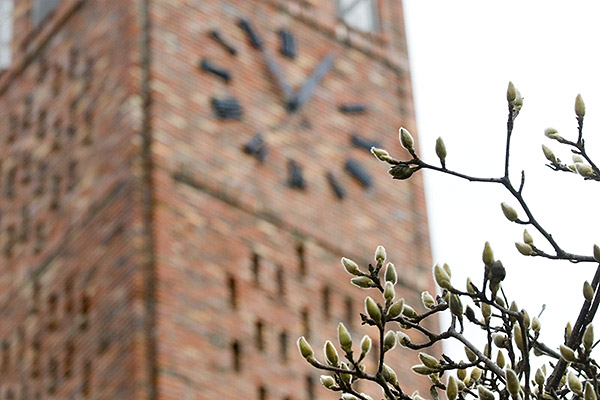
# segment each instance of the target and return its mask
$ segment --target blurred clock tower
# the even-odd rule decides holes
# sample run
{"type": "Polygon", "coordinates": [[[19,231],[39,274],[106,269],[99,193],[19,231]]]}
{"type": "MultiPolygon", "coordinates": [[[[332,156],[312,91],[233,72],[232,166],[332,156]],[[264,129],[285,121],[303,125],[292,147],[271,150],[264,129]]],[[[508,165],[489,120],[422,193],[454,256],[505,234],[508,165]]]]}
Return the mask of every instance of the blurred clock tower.
{"type": "MultiPolygon", "coordinates": [[[[400,125],[416,132],[401,0],[240,0],[218,1],[182,0],[0,0],[0,140],[4,149],[0,164],[0,398],[7,399],[333,399],[336,395],[319,387],[318,375],[298,355],[294,341],[304,334],[316,348],[336,334],[337,322],[342,320],[357,338],[370,332],[359,324],[364,292],[350,286],[339,260],[342,255],[369,264],[376,246],[383,244],[400,272],[399,295],[418,306],[421,290],[432,289],[431,262],[422,178],[394,183],[367,150],[373,145],[400,152],[396,132],[400,125]]],[[[400,351],[393,358],[400,380],[409,390],[428,391],[427,382],[415,378],[408,368],[418,362],[400,351]]]]}

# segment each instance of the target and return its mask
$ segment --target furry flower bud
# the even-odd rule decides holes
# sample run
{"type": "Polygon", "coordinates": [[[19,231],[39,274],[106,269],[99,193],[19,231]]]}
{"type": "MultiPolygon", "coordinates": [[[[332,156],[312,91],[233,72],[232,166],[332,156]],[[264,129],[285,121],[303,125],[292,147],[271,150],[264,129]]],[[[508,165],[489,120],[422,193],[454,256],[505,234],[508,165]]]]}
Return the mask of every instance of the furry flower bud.
{"type": "Polygon", "coordinates": [[[506,95],[508,103],[512,103],[515,100],[516,96],[516,89],[514,85],[511,81],[509,81],[507,90],[506,95]]]}
{"type": "Polygon", "coordinates": [[[404,307],[404,300],[405,299],[401,298],[390,306],[388,310],[388,317],[391,318],[395,318],[401,315],[403,311],[404,307]]]}
{"type": "Polygon", "coordinates": [[[300,352],[303,358],[310,362],[314,361],[314,352],[312,348],[308,342],[306,340],[304,336],[303,336],[298,339],[297,344],[300,352]]]}
{"type": "Polygon", "coordinates": [[[491,316],[491,306],[487,303],[483,303],[482,302],[481,307],[482,314],[483,316],[487,323],[488,322],[491,316]]]}
{"type": "Polygon", "coordinates": [[[563,359],[564,359],[569,362],[574,362],[576,361],[576,357],[574,351],[570,348],[564,345],[560,345],[560,353],[563,359]]]}
{"type": "Polygon", "coordinates": [[[594,290],[590,283],[587,281],[585,281],[583,287],[583,294],[585,299],[590,302],[593,300],[594,294],[594,290]]]}
{"type": "Polygon", "coordinates": [[[499,349],[497,355],[496,359],[496,363],[500,368],[504,368],[505,364],[506,366],[506,361],[503,352],[500,350],[499,349]]]}
{"type": "Polygon", "coordinates": [[[361,276],[359,277],[355,277],[350,280],[351,284],[360,288],[365,289],[376,287],[375,283],[374,282],[371,278],[365,276],[361,276]]]}
{"type": "Polygon", "coordinates": [[[454,376],[450,376],[446,387],[446,392],[448,400],[456,400],[456,399],[458,395],[458,384],[455,377],[454,376]]]}
{"type": "Polygon", "coordinates": [[[531,324],[532,328],[535,333],[539,333],[541,328],[541,324],[538,318],[536,317],[535,316],[532,320],[531,324]]]}
{"type": "Polygon", "coordinates": [[[331,341],[327,340],[325,343],[324,347],[324,351],[325,359],[328,365],[334,366],[338,366],[339,364],[339,357],[337,351],[331,341]]]}
{"type": "Polygon", "coordinates": [[[482,385],[478,385],[477,390],[478,389],[478,396],[480,400],[495,400],[494,393],[482,385]]]}
{"type": "Polygon", "coordinates": [[[359,276],[361,275],[361,272],[358,266],[354,261],[349,259],[345,257],[341,257],[341,262],[344,268],[348,273],[352,275],[359,276]]]}
{"type": "Polygon", "coordinates": [[[502,202],[501,205],[502,211],[505,216],[509,221],[513,222],[517,220],[518,219],[518,215],[515,209],[513,208],[505,202],[502,202]]]}
{"type": "Polygon", "coordinates": [[[384,275],[385,277],[385,281],[388,282],[395,284],[397,283],[397,273],[394,264],[390,262],[388,262],[386,266],[384,275]]]}
{"type": "Polygon", "coordinates": [[[320,383],[327,389],[331,390],[335,388],[335,380],[332,376],[326,375],[321,375],[320,378],[320,383]]]}
{"type": "Polygon", "coordinates": [[[590,382],[586,382],[585,386],[584,395],[584,400],[595,400],[597,399],[596,394],[592,385],[590,382]]]}
{"type": "Polygon", "coordinates": [[[514,400],[518,400],[519,396],[520,385],[519,380],[516,373],[512,370],[512,369],[508,368],[504,371],[506,372],[507,387],[509,392],[511,396],[514,400]]]}
{"type": "Polygon", "coordinates": [[[361,358],[365,358],[364,357],[370,350],[372,346],[372,342],[371,338],[367,335],[364,335],[362,339],[360,344],[361,348],[361,358]]]}
{"type": "Polygon", "coordinates": [[[422,352],[420,352],[418,356],[421,362],[427,367],[433,369],[437,369],[441,366],[438,360],[434,357],[426,353],[422,352]]]}
{"type": "Polygon", "coordinates": [[[477,381],[481,378],[482,374],[482,370],[480,368],[476,367],[474,367],[471,371],[470,375],[470,379],[472,382],[476,382],[477,381]]]}
{"type": "Polygon", "coordinates": [[[531,245],[533,245],[533,239],[531,235],[530,234],[527,229],[524,229],[523,235],[523,239],[524,243],[531,245]]]}
{"type": "Polygon", "coordinates": [[[583,177],[588,178],[594,175],[594,172],[591,166],[588,165],[583,163],[575,163],[575,168],[577,173],[583,177]]]}
{"type": "Polygon", "coordinates": [[[421,298],[423,306],[428,309],[433,309],[435,306],[435,300],[431,294],[427,291],[423,291],[421,295],[421,298]]]}
{"type": "Polygon", "coordinates": [[[411,343],[410,338],[407,334],[401,331],[398,331],[397,333],[396,331],[397,341],[401,346],[406,347],[411,343]]]}
{"type": "Polygon", "coordinates": [[[585,114],[585,105],[583,100],[581,94],[577,94],[575,102],[575,107],[574,107],[576,115],[579,119],[583,118],[585,114]]]}
{"type": "Polygon", "coordinates": [[[519,325],[514,325],[513,330],[513,335],[515,343],[520,350],[522,351],[526,351],[521,329],[519,325]]]}
{"type": "Polygon", "coordinates": [[[370,148],[370,152],[379,160],[385,162],[395,161],[393,159],[386,150],[378,148],[374,146],[370,148]]]}
{"type": "Polygon", "coordinates": [[[535,254],[534,253],[533,248],[528,244],[527,243],[515,242],[515,245],[520,254],[527,256],[535,254]]]}
{"type": "Polygon", "coordinates": [[[542,144],[542,148],[544,155],[548,161],[549,161],[554,165],[558,164],[556,157],[552,151],[546,146],[542,144]]]}
{"type": "Polygon", "coordinates": [[[438,157],[442,166],[442,168],[445,168],[445,161],[447,154],[446,147],[442,138],[438,137],[436,141],[435,150],[438,157]]]}
{"type": "Polygon", "coordinates": [[[493,252],[489,243],[489,242],[485,241],[484,249],[482,255],[482,259],[485,265],[490,265],[495,261],[494,258],[493,252]]]}
{"type": "Polygon", "coordinates": [[[414,309],[409,305],[405,303],[402,312],[402,314],[406,317],[410,318],[414,318],[418,316],[418,315],[414,309]]]}
{"type": "Polygon", "coordinates": [[[546,128],[544,132],[545,136],[551,139],[558,140],[562,139],[562,138],[559,134],[558,136],[558,131],[554,128],[549,127],[551,128],[546,128]]]}
{"type": "Polygon", "coordinates": [[[598,245],[594,244],[593,251],[593,256],[596,261],[600,263],[600,248],[598,245]]]}
{"type": "Polygon", "coordinates": [[[341,348],[346,352],[351,352],[352,350],[352,340],[351,336],[349,332],[343,323],[340,322],[338,325],[338,341],[340,345],[341,348]]]}
{"type": "Polygon", "coordinates": [[[374,258],[377,263],[381,265],[382,265],[386,258],[386,252],[384,247],[380,245],[376,249],[374,258]]]}
{"type": "Polygon", "coordinates": [[[471,362],[475,362],[478,358],[476,354],[470,348],[466,346],[464,346],[464,350],[468,360],[471,362]]]}
{"type": "Polygon", "coordinates": [[[385,283],[383,295],[386,301],[386,304],[391,304],[394,299],[395,295],[394,285],[393,283],[389,281],[385,283]]]}
{"type": "Polygon", "coordinates": [[[538,386],[542,387],[545,383],[545,375],[542,369],[540,368],[539,367],[536,371],[535,376],[535,381],[538,386]]]}
{"type": "Polygon", "coordinates": [[[582,392],[582,385],[581,383],[575,374],[571,371],[570,370],[567,376],[567,384],[570,390],[574,393],[578,395],[584,394],[582,392]]]}
{"type": "Polygon", "coordinates": [[[436,372],[436,370],[430,368],[424,365],[420,364],[421,365],[416,365],[410,368],[414,371],[412,372],[414,372],[420,375],[428,375],[436,372]]]}
{"type": "Polygon", "coordinates": [[[444,268],[439,266],[439,264],[435,264],[433,271],[435,280],[438,285],[443,288],[448,289],[450,290],[452,287],[450,281],[450,277],[444,268]]]}
{"type": "Polygon", "coordinates": [[[393,349],[395,347],[396,343],[396,336],[394,332],[392,331],[388,331],[385,335],[383,341],[383,351],[386,352],[393,349]]]}
{"type": "Polygon", "coordinates": [[[463,307],[459,297],[455,294],[453,292],[450,296],[449,306],[452,313],[453,314],[460,318],[462,316],[463,312],[463,307]]]}
{"type": "Polygon", "coordinates": [[[583,338],[583,342],[585,349],[589,351],[592,347],[594,343],[594,339],[593,324],[591,323],[589,324],[588,324],[584,332],[583,338]]]}
{"type": "Polygon", "coordinates": [[[385,381],[395,386],[396,385],[398,384],[397,376],[394,370],[390,367],[384,363],[382,366],[382,374],[385,381]]]}
{"type": "Polygon", "coordinates": [[[399,130],[399,140],[401,144],[404,148],[410,152],[414,152],[414,140],[412,136],[409,132],[409,131],[402,127],[399,130]]]}
{"type": "Polygon", "coordinates": [[[368,295],[365,299],[365,310],[368,316],[378,325],[381,321],[381,312],[378,306],[374,300],[369,296],[368,295]]]}

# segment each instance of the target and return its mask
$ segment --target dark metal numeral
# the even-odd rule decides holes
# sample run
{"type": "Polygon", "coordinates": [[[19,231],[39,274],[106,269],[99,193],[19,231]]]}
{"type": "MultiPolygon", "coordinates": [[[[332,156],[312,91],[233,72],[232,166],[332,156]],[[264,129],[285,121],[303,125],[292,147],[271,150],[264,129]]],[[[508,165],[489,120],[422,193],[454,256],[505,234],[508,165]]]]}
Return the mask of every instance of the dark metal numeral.
{"type": "Polygon", "coordinates": [[[288,183],[287,181],[289,187],[297,189],[304,190],[306,186],[303,176],[301,167],[293,160],[289,160],[288,165],[288,183]]]}
{"type": "Polygon", "coordinates": [[[331,172],[327,172],[327,175],[326,175],[328,182],[337,198],[341,200],[342,199],[344,198],[346,193],[344,189],[336,178],[331,172]]]}
{"type": "Polygon", "coordinates": [[[356,134],[352,134],[354,135],[351,135],[351,141],[354,146],[365,150],[370,151],[371,147],[380,147],[380,144],[376,141],[366,139],[361,137],[356,134]]]}
{"type": "Polygon", "coordinates": [[[227,50],[230,54],[235,56],[237,53],[237,49],[235,48],[226,41],[217,30],[211,30],[210,35],[213,39],[227,50]]]}
{"type": "Polygon", "coordinates": [[[256,134],[243,148],[244,152],[256,158],[259,162],[263,162],[268,152],[268,150],[261,134],[256,134]]]}
{"type": "Polygon", "coordinates": [[[254,48],[262,50],[263,44],[261,39],[253,28],[248,20],[244,19],[239,19],[238,24],[241,29],[245,31],[251,44],[254,48]]]}
{"type": "Polygon", "coordinates": [[[363,104],[343,104],[339,106],[339,111],[346,114],[361,114],[366,113],[367,109],[367,107],[363,104]]]}
{"type": "Polygon", "coordinates": [[[211,98],[211,103],[213,111],[218,118],[223,119],[231,119],[240,120],[242,116],[242,108],[239,102],[235,98],[232,97],[223,99],[211,98]]]}
{"type": "Polygon", "coordinates": [[[349,174],[359,182],[364,188],[369,188],[372,184],[372,179],[371,177],[356,160],[348,159],[345,164],[345,167],[349,174]]]}
{"type": "Polygon", "coordinates": [[[229,82],[231,79],[231,74],[227,71],[221,68],[220,68],[213,64],[209,61],[205,59],[202,59],[199,63],[199,68],[200,68],[205,71],[213,74],[219,77],[225,81],[225,82],[229,82]]]}
{"type": "Polygon", "coordinates": [[[280,29],[279,32],[281,46],[280,50],[281,54],[289,58],[294,59],[296,56],[296,42],[295,38],[292,33],[292,32],[286,29],[280,29]]]}

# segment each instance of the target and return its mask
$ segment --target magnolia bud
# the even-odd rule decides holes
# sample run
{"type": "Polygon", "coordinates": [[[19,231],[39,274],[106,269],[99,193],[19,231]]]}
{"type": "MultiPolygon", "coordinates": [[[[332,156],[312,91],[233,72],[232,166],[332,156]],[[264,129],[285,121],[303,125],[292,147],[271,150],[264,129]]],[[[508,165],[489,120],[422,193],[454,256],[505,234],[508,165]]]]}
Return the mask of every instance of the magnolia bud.
{"type": "Polygon", "coordinates": [[[376,249],[374,259],[375,257],[375,261],[380,265],[382,265],[386,258],[386,252],[384,247],[382,246],[378,246],[376,249]]]}
{"type": "Polygon", "coordinates": [[[583,157],[579,156],[581,155],[574,154],[573,153],[572,158],[573,163],[581,163],[585,162],[583,157]]]}
{"type": "Polygon", "coordinates": [[[584,395],[584,400],[595,400],[597,399],[596,394],[592,385],[590,382],[586,382],[585,386],[584,395]]]}
{"type": "Polygon", "coordinates": [[[593,324],[591,323],[589,324],[588,324],[584,332],[583,338],[583,342],[585,349],[589,351],[592,347],[594,343],[594,339],[593,324]]]}
{"type": "Polygon", "coordinates": [[[530,244],[523,243],[519,242],[515,242],[515,245],[518,251],[523,255],[529,256],[534,254],[534,251],[530,244]]]}
{"type": "Polygon", "coordinates": [[[531,321],[529,315],[525,309],[521,310],[521,312],[523,315],[523,324],[526,329],[529,329],[531,321]]]}
{"type": "Polygon", "coordinates": [[[545,156],[547,160],[551,162],[554,166],[555,165],[558,163],[556,157],[552,151],[549,148],[542,144],[542,149],[545,156]]]}
{"type": "Polygon", "coordinates": [[[401,315],[403,311],[404,305],[404,300],[402,297],[401,299],[397,301],[390,306],[388,310],[388,317],[391,318],[395,318],[401,315]]]}
{"type": "Polygon", "coordinates": [[[524,243],[531,245],[533,245],[533,239],[532,237],[529,233],[527,229],[524,229],[523,235],[523,239],[524,243]]]}
{"type": "Polygon", "coordinates": [[[421,298],[423,306],[428,309],[433,309],[435,306],[435,300],[431,294],[427,291],[423,291],[421,295],[421,298]]]}
{"type": "Polygon", "coordinates": [[[519,380],[516,373],[511,369],[507,367],[506,371],[506,375],[507,387],[509,392],[511,396],[514,400],[518,400],[520,385],[519,380]]]}
{"type": "Polygon", "coordinates": [[[594,244],[593,251],[593,255],[594,259],[598,262],[600,262],[600,247],[598,245],[594,244]]]}
{"type": "Polygon", "coordinates": [[[410,341],[410,337],[405,333],[401,331],[398,331],[397,333],[396,331],[397,341],[401,346],[406,347],[411,343],[410,341]]]}
{"type": "Polygon", "coordinates": [[[463,308],[462,304],[458,295],[452,293],[451,295],[450,293],[450,299],[449,303],[450,311],[455,315],[460,318],[462,316],[463,312],[463,308]]]}
{"type": "Polygon", "coordinates": [[[394,283],[395,285],[397,282],[397,273],[394,264],[388,262],[386,266],[384,276],[385,274],[385,281],[394,283]]]}
{"type": "Polygon", "coordinates": [[[441,366],[438,360],[434,357],[426,353],[422,352],[420,352],[418,356],[421,362],[427,367],[433,369],[437,369],[441,366]]]}
{"type": "Polygon", "coordinates": [[[491,265],[494,261],[494,257],[493,252],[489,243],[489,242],[486,241],[484,247],[482,258],[485,265],[491,265]]]}
{"type": "Polygon", "coordinates": [[[575,167],[577,173],[585,178],[588,178],[594,175],[594,172],[591,166],[588,165],[583,163],[577,163],[576,162],[575,167]]]}
{"type": "Polygon", "coordinates": [[[582,385],[581,383],[575,374],[571,371],[569,371],[567,377],[567,384],[570,390],[574,393],[578,395],[582,395],[582,385]]]}
{"type": "Polygon", "coordinates": [[[341,262],[343,266],[348,273],[356,276],[360,276],[361,272],[357,264],[353,261],[347,258],[343,257],[342,256],[341,262]]]}
{"type": "Polygon", "coordinates": [[[414,172],[415,172],[419,169],[417,168],[411,167],[407,165],[403,164],[399,164],[392,166],[388,171],[388,173],[394,178],[392,179],[404,180],[410,178],[414,172]]]}
{"type": "Polygon", "coordinates": [[[506,95],[507,96],[507,100],[510,104],[511,103],[515,100],[516,96],[516,89],[514,85],[510,80],[509,82],[506,95]]]}
{"type": "Polygon", "coordinates": [[[511,206],[504,202],[502,202],[501,205],[502,211],[507,219],[512,222],[516,221],[518,219],[518,215],[516,211],[511,206]]]}
{"type": "Polygon", "coordinates": [[[578,119],[582,119],[584,117],[585,113],[585,105],[583,100],[581,94],[576,95],[575,106],[575,112],[578,119]]]}
{"type": "Polygon", "coordinates": [[[338,366],[339,364],[339,357],[337,351],[330,340],[325,341],[324,350],[325,359],[328,364],[332,366],[338,366]]]}
{"type": "MultiPolygon", "coordinates": [[[[457,372],[457,377],[462,381],[464,381],[467,376],[467,372],[466,369],[462,368],[458,368],[456,372],[457,372]]],[[[462,364],[462,361],[461,362],[462,364]]]]}
{"type": "Polygon", "coordinates": [[[575,354],[573,350],[570,348],[564,345],[560,345],[560,353],[563,359],[564,359],[569,362],[575,362],[576,360],[575,354]]]}
{"type": "Polygon", "coordinates": [[[450,290],[452,287],[450,283],[450,277],[444,268],[440,267],[439,264],[436,264],[433,270],[434,274],[434,278],[437,284],[441,287],[450,290]]]}
{"type": "Polygon", "coordinates": [[[365,310],[368,316],[378,325],[381,321],[381,312],[378,306],[374,300],[369,296],[368,295],[365,299],[365,310]]]}
{"type": "Polygon", "coordinates": [[[516,96],[512,104],[517,112],[522,108],[523,102],[523,98],[520,93],[519,90],[516,90],[516,96]]]}
{"type": "Polygon", "coordinates": [[[402,127],[399,131],[399,139],[401,144],[404,148],[410,152],[414,152],[414,140],[412,136],[409,132],[409,131],[402,127]]]}
{"type": "Polygon", "coordinates": [[[438,137],[436,141],[436,143],[435,150],[437,155],[440,160],[442,167],[445,168],[445,161],[447,153],[445,145],[442,138],[438,137]]]}
{"type": "Polygon", "coordinates": [[[531,326],[535,333],[539,333],[541,328],[541,324],[538,318],[536,317],[535,316],[532,320],[531,326]]]}
{"type": "Polygon", "coordinates": [[[338,325],[338,341],[340,345],[341,348],[346,352],[351,352],[352,350],[352,340],[351,336],[349,332],[343,323],[340,322],[338,325]]]}
{"type": "Polygon", "coordinates": [[[382,366],[382,374],[385,381],[395,386],[396,385],[398,384],[397,376],[394,370],[390,367],[384,363],[382,366]]]}
{"type": "Polygon", "coordinates": [[[544,385],[545,381],[545,375],[541,368],[538,368],[535,374],[535,382],[536,382],[538,386],[542,387],[544,385]]]}
{"type": "Polygon", "coordinates": [[[497,333],[498,334],[493,334],[493,339],[494,345],[495,345],[500,348],[504,348],[507,347],[507,343],[508,341],[507,337],[501,334],[497,333]]]}
{"type": "Polygon", "coordinates": [[[394,332],[392,331],[388,331],[385,335],[383,341],[383,351],[386,352],[394,348],[396,344],[396,336],[394,332]]]}
{"type": "Polygon", "coordinates": [[[490,304],[486,303],[482,303],[481,306],[481,308],[482,314],[486,322],[489,322],[489,320],[491,316],[491,308],[490,304]]]}
{"type": "Polygon", "coordinates": [[[428,367],[424,365],[420,364],[421,365],[416,365],[410,368],[414,371],[414,372],[420,375],[428,375],[436,372],[435,370],[428,367]]]}
{"type": "Polygon", "coordinates": [[[585,281],[583,287],[583,294],[585,299],[590,302],[593,300],[594,294],[594,290],[590,283],[587,281],[585,281]]]}
{"type": "Polygon", "coordinates": [[[549,127],[551,128],[546,128],[544,132],[545,136],[551,139],[553,139],[557,140],[562,139],[558,134],[557,130],[554,128],[553,128],[549,127]]]}
{"type": "Polygon", "coordinates": [[[496,363],[500,368],[504,368],[504,367],[506,363],[505,358],[502,351],[500,350],[498,350],[496,361],[496,363]]]}
{"type": "Polygon", "coordinates": [[[446,393],[448,400],[454,400],[457,398],[458,394],[458,384],[454,376],[450,376],[448,380],[446,391],[446,393]]]}
{"type": "Polygon", "coordinates": [[[377,159],[381,161],[386,162],[394,161],[393,159],[386,150],[378,148],[373,146],[374,147],[371,147],[370,151],[377,159]]]}
{"type": "MultiPolygon", "coordinates": [[[[344,400],[358,400],[360,399],[356,396],[352,394],[348,393],[344,393],[341,395],[341,399],[344,400]]],[[[350,375],[348,374],[343,374],[346,375],[350,375]]]]}
{"type": "Polygon", "coordinates": [[[488,389],[482,385],[478,385],[477,389],[478,389],[479,400],[495,400],[494,394],[488,389]]]}
{"type": "Polygon", "coordinates": [[[365,358],[364,357],[370,350],[372,346],[372,342],[371,338],[367,335],[364,335],[362,339],[360,344],[361,348],[361,358],[365,358]]]}
{"type": "Polygon", "coordinates": [[[565,330],[565,338],[569,338],[571,335],[572,331],[572,327],[570,322],[569,321],[566,325],[565,330]]]}
{"type": "Polygon", "coordinates": [[[513,335],[515,343],[520,350],[522,351],[526,351],[525,346],[524,340],[523,338],[521,329],[519,325],[514,325],[513,330],[513,335]]]}
{"type": "MultiPolygon", "coordinates": [[[[351,384],[353,379],[353,376],[350,374],[346,373],[342,373],[340,374],[340,378],[344,383],[349,384],[351,384]]],[[[342,362],[341,364],[341,368],[345,370],[349,370],[350,369],[348,365],[346,363],[342,362]]]]}
{"type": "Polygon", "coordinates": [[[464,345],[464,350],[468,360],[471,362],[473,362],[477,361],[478,358],[475,352],[472,351],[469,347],[465,346],[464,345]]]}
{"type": "Polygon", "coordinates": [[[402,313],[405,317],[412,318],[416,318],[418,315],[414,309],[409,305],[405,303],[402,312],[402,313]]]}
{"type": "Polygon", "coordinates": [[[395,295],[394,285],[393,283],[388,281],[385,284],[383,295],[386,301],[386,304],[391,304],[394,299],[395,295]]]}
{"type": "Polygon", "coordinates": [[[481,377],[482,375],[482,371],[480,368],[476,367],[475,367],[471,370],[470,379],[473,383],[474,382],[478,381],[481,377]]]}
{"type": "Polygon", "coordinates": [[[350,280],[351,284],[360,288],[365,289],[376,287],[376,285],[372,279],[368,277],[364,276],[359,276],[361,277],[355,277],[350,280]]]}
{"type": "Polygon", "coordinates": [[[321,375],[320,377],[320,381],[322,385],[326,388],[330,390],[334,389],[336,385],[335,384],[335,380],[332,376],[326,375],[321,375]]]}
{"type": "Polygon", "coordinates": [[[297,344],[300,352],[303,358],[310,362],[314,361],[314,353],[312,348],[303,336],[298,339],[297,344]]]}
{"type": "Polygon", "coordinates": [[[472,284],[472,282],[470,278],[468,277],[467,276],[466,287],[467,292],[471,294],[475,294],[475,290],[472,284]]]}

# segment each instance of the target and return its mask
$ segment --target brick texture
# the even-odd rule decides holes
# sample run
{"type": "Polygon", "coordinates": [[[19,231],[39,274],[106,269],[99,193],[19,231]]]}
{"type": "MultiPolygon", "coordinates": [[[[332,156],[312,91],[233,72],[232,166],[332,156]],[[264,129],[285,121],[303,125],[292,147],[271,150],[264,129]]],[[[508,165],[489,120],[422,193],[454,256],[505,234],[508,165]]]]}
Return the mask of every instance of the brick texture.
{"type": "MultiPolygon", "coordinates": [[[[220,398],[295,399],[336,398],[319,386],[318,375],[299,356],[294,341],[304,334],[317,349],[336,334],[338,320],[350,327],[356,342],[369,330],[359,325],[365,292],[351,287],[338,259],[343,255],[368,264],[377,245],[385,245],[400,274],[399,295],[418,307],[420,291],[432,288],[425,202],[420,176],[407,182],[391,182],[382,164],[350,141],[353,134],[399,153],[396,132],[400,125],[416,132],[400,0],[379,0],[380,34],[355,32],[336,19],[335,1],[283,0],[178,1],[64,0],[35,27],[32,22],[32,0],[16,1],[13,13],[12,64],[0,74],[0,140],[5,151],[0,168],[0,399],[197,399],[220,398]],[[250,21],[294,88],[300,88],[326,54],[335,53],[335,62],[302,110],[290,114],[259,50],[254,49],[238,23],[240,17],[250,21]],[[244,111],[239,121],[217,118],[212,99],[236,98],[244,111]],[[293,60],[280,55],[278,29],[289,29],[296,37],[297,57],[293,60]],[[241,150],[258,132],[269,151],[262,162],[241,150]],[[306,187],[302,190],[288,187],[290,158],[301,168],[306,187]],[[346,169],[349,158],[371,177],[371,186],[365,188],[346,169]],[[231,73],[229,83],[198,66],[202,58],[231,73]],[[339,104],[365,104],[367,113],[352,115],[339,112],[339,104]],[[215,29],[239,52],[234,56],[209,34],[215,29]],[[326,177],[329,172],[346,192],[343,199],[337,198],[326,177]]],[[[414,354],[397,351],[392,363],[408,390],[428,391],[427,383],[407,371],[417,360],[414,354]]]]}

